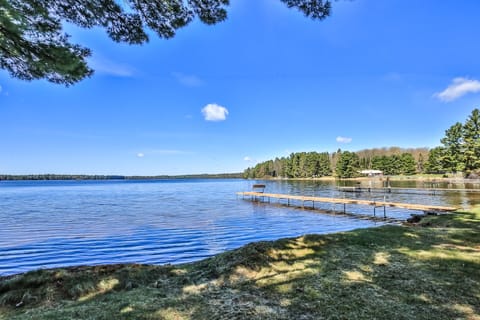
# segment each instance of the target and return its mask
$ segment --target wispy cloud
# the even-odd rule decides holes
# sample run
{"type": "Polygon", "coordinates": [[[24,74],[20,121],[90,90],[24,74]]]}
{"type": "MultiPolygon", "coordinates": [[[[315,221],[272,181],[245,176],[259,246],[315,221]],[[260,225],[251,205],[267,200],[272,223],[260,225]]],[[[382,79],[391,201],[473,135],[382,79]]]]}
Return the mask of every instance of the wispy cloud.
{"type": "Polygon", "coordinates": [[[244,159],[244,161],[251,162],[252,160],[249,156],[245,156],[244,159]]]}
{"type": "Polygon", "coordinates": [[[348,137],[337,136],[336,141],[340,143],[350,143],[352,140],[352,138],[348,137]]]}
{"type": "Polygon", "coordinates": [[[94,70],[98,73],[105,74],[118,77],[131,77],[135,74],[135,69],[131,66],[113,61],[99,56],[95,56],[90,59],[90,64],[94,70]]]}
{"type": "Polygon", "coordinates": [[[2,86],[0,84],[0,94],[2,91],[2,86]]]}
{"type": "Polygon", "coordinates": [[[201,111],[206,121],[222,121],[226,120],[226,116],[229,114],[228,110],[224,107],[217,104],[207,104],[201,111]]]}
{"type": "Polygon", "coordinates": [[[142,152],[136,154],[138,155],[135,155],[139,158],[143,158],[145,156],[144,153],[140,153],[142,152]]]}
{"type": "Polygon", "coordinates": [[[451,84],[447,88],[441,92],[435,93],[434,97],[444,102],[450,102],[455,100],[469,93],[473,93],[480,92],[480,81],[461,77],[458,77],[453,79],[451,84]]]}
{"type": "Polygon", "coordinates": [[[172,73],[172,74],[177,81],[181,84],[190,87],[195,87],[202,86],[205,82],[197,76],[195,75],[189,75],[177,72],[172,73]]]}

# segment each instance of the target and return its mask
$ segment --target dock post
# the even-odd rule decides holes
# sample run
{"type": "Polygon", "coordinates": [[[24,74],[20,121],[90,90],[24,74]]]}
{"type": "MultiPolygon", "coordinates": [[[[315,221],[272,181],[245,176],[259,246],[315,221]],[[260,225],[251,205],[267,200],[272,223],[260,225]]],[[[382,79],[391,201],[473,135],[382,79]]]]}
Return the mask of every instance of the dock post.
{"type": "Polygon", "coordinates": [[[345,215],[346,212],[346,203],[344,203],[343,205],[343,209],[345,209],[343,211],[345,215]]]}
{"type": "Polygon", "coordinates": [[[373,216],[376,217],[376,206],[374,203],[374,212],[373,216]]]}
{"type": "Polygon", "coordinates": [[[384,219],[386,219],[386,207],[384,204],[384,219]]]}

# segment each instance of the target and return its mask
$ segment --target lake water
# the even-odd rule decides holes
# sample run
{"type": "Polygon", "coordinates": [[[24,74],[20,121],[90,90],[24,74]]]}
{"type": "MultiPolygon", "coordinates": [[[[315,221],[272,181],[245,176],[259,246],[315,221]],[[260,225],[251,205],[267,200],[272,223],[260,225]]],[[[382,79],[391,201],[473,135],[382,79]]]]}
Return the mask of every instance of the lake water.
{"type": "MultiPolygon", "coordinates": [[[[324,214],[309,210],[247,201],[237,198],[236,192],[251,190],[252,185],[259,181],[235,180],[197,180],[99,181],[0,181],[0,277],[40,268],[50,268],[64,266],[121,263],[175,264],[198,260],[255,241],[292,237],[312,233],[328,233],[381,225],[377,222],[324,214]]],[[[433,196],[427,193],[391,194],[341,193],[335,187],[335,182],[267,181],[267,192],[322,196],[341,197],[375,198],[390,201],[445,205],[468,206],[480,202],[478,194],[442,192],[433,196]]],[[[413,212],[388,208],[387,215],[391,217],[406,218],[413,212]]],[[[372,216],[372,207],[354,207],[350,211],[372,216]]],[[[323,205],[326,210],[333,209],[331,205],[323,205]]]]}

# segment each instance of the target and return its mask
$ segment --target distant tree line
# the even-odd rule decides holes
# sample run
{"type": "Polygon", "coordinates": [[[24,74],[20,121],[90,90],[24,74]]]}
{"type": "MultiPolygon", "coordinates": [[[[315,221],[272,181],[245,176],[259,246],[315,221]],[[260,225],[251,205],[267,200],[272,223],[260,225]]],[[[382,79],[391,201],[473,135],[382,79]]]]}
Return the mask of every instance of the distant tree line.
{"type": "Polygon", "coordinates": [[[19,175],[8,175],[2,174],[4,175],[0,175],[0,180],[122,180],[127,178],[125,176],[115,175],[77,175],[55,174],[41,174],[19,175]]]}
{"type": "Polygon", "coordinates": [[[0,181],[3,180],[138,180],[171,179],[217,179],[238,178],[242,178],[242,173],[222,173],[220,174],[203,174],[181,175],[169,176],[171,175],[143,176],[134,176],[112,175],[76,175],[54,174],[44,174],[22,175],[0,175],[0,181]]]}
{"type": "Polygon", "coordinates": [[[362,150],[357,152],[344,151],[340,150],[332,153],[324,152],[303,152],[293,153],[286,157],[278,158],[260,163],[254,167],[248,168],[244,171],[244,178],[315,178],[334,175],[341,178],[347,178],[356,177],[360,175],[359,171],[366,169],[373,169],[380,170],[389,175],[403,174],[408,175],[414,174],[420,171],[419,168],[423,168],[423,160],[428,154],[428,148],[404,149],[397,147],[373,149],[362,150]]]}
{"type": "Polygon", "coordinates": [[[406,149],[397,147],[368,149],[355,152],[339,150],[333,153],[323,152],[303,152],[293,153],[288,156],[259,163],[253,167],[246,169],[243,174],[244,178],[314,178],[333,175],[340,178],[349,178],[361,176],[360,171],[366,169],[381,170],[384,175],[411,175],[419,173],[432,173],[441,174],[462,172],[467,176],[476,176],[480,170],[480,119],[479,110],[475,109],[464,124],[456,123],[445,132],[445,137],[441,139],[442,146],[431,149],[425,148],[410,148],[406,149]]]}
{"type": "Polygon", "coordinates": [[[322,153],[312,152],[301,152],[299,153],[293,153],[288,157],[277,158],[273,160],[266,161],[258,164],[252,168],[247,168],[244,172],[244,178],[250,178],[282,177],[291,178],[306,178],[327,176],[331,175],[332,171],[331,160],[330,155],[326,152],[322,153]]]}

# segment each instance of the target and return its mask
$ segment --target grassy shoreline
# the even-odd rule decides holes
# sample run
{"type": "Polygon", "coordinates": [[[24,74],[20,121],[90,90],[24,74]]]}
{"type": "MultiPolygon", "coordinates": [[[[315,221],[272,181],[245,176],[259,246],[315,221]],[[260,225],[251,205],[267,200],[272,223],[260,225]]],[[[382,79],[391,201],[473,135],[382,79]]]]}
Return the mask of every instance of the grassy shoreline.
{"type": "Polygon", "coordinates": [[[15,276],[0,278],[0,319],[268,319],[432,319],[480,319],[480,207],[467,212],[425,218],[419,225],[386,226],[325,235],[307,235],[303,237],[253,243],[199,262],[173,266],[121,265],[82,267],[35,271],[15,276]]]}

